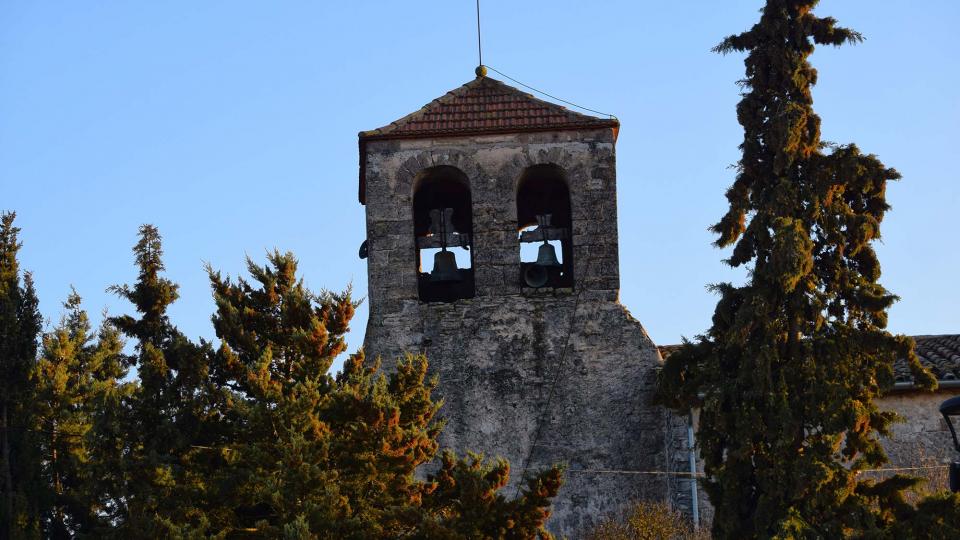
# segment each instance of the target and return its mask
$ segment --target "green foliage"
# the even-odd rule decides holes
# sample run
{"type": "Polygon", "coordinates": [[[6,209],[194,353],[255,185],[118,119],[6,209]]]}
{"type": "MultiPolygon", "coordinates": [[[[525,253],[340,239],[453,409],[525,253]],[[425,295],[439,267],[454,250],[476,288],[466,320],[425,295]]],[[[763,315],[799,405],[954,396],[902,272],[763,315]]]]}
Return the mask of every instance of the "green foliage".
{"type": "Polygon", "coordinates": [[[736,110],[745,135],[736,180],[726,193],[730,209],[713,228],[719,247],[733,246],[730,266],[748,266],[751,275],[745,286],[715,285],[720,298],[708,333],[669,357],[661,377],[660,400],[678,409],[702,406],[699,438],[707,476],[705,487],[717,510],[712,532],[719,538],[890,536],[893,523],[913,521],[918,510],[904,503],[902,493],[913,481],[899,476],[876,483],[858,476],[858,471],[879,466],[887,460],[877,437],[886,434],[896,415],[879,410],[872,400],[893,385],[892,364],[897,357],[908,360],[916,384],[930,389],[936,382],[919,364],[911,339],[886,332],[887,310],[896,299],[879,284],[880,266],[871,243],[880,237],[880,224],[887,209],[885,185],[900,175],[854,145],[828,146],[820,141],[820,118],[813,112],[811,89],[818,75],[807,61],[816,44],[837,46],[862,40],[860,35],[812,12],[817,0],[768,0],[758,23],[749,31],[723,39],[717,52],[747,52],[743,97],[736,110]]]}
{"type": "Polygon", "coordinates": [[[108,318],[95,334],[75,292],[69,296],[61,322],[43,337],[42,353],[36,358],[40,320],[29,274],[21,280],[16,258],[19,245],[12,214],[6,214],[0,229],[0,402],[3,406],[2,538],[333,538],[512,539],[551,538],[544,528],[550,502],[561,486],[561,469],[550,469],[529,480],[521,495],[509,501],[500,493],[509,480],[509,465],[501,459],[491,464],[476,455],[460,460],[448,452],[437,462],[440,404],[430,398],[437,381],[427,377],[427,359],[409,355],[386,374],[359,353],[350,357],[336,378],[328,373],[335,358],[346,350],[345,335],[356,305],[349,293],[311,292],[296,275],[297,263],[291,254],[272,253],[266,266],[247,264],[254,283],[242,279],[232,282],[209,270],[217,310],[212,323],[221,342],[219,349],[187,339],[171,322],[166,312],[178,295],[177,286],[163,276],[161,236],[153,226],[143,226],[134,252],[139,273],[136,284],[110,288],[135,306],[136,314],[108,318]],[[123,335],[133,341],[133,355],[124,354],[123,335]],[[129,367],[136,368],[137,381],[125,381],[129,367]]]}
{"type": "Polygon", "coordinates": [[[155,227],[146,225],[140,228],[140,240],[133,250],[140,275],[134,286],[115,286],[110,289],[135,305],[137,316],[127,315],[109,318],[109,323],[135,342],[135,355],[127,361],[137,369],[139,384],[126,396],[113,396],[121,399],[109,429],[121,438],[111,450],[118,459],[116,467],[122,476],[112,487],[121,491],[105,494],[116,517],[118,534],[137,537],[172,536],[188,536],[205,528],[208,520],[207,510],[218,503],[211,500],[204,462],[197,460],[196,446],[204,446],[217,434],[211,419],[217,415],[211,396],[216,395],[210,384],[207,361],[211,348],[205,343],[195,344],[185,337],[169,320],[167,309],[178,297],[177,286],[160,275],[163,270],[161,238],[155,227]]]}
{"type": "Polygon", "coordinates": [[[694,530],[688,518],[662,502],[648,501],[638,501],[617,515],[608,517],[602,521],[587,534],[586,540],[704,540],[710,537],[705,529],[694,530]]]}
{"type": "Polygon", "coordinates": [[[435,417],[440,405],[429,397],[437,381],[427,378],[427,359],[412,355],[400,361],[389,376],[379,373],[379,362],[367,365],[361,352],[351,357],[335,378],[327,374],[334,358],[345,350],[344,336],[356,305],[348,292],[313,294],[296,278],[296,261],[291,254],[272,253],[267,266],[247,263],[254,285],[241,278],[234,282],[211,270],[210,276],[218,311],[212,320],[222,344],[210,363],[216,383],[232,390],[221,411],[229,429],[231,482],[220,482],[224,489],[218,498],[236,510],[227,522],[216,524],[220,531],[242,531],[249,536],[303,538],[394,538],[402,536],[425,538],[519,538],[548,537],[543,528],[550,500],[560,487],[560,470],[548,471],[530,483],[523,496],[508,502],[497,491],[506,485],[510,469],[503,461],[488,467],[477,456],[463,462],[446,453],[438,473],[419,481],[414,472],[434,458],[442,425],[435,417]]]}
{"type": "Polygon", "coordinates": [[[489,538],[517,539],[536,538],[552,538],[543,528],[543,524],[550,515],[550,501],[557,493],[562,484],[562,468],[556,467],[542,472],[528,480],[522,497],[507,501],[498,491],[505,487],[509,479],[510,467],[506,460],[500,459],[491,464],[485,463],[482,455],[469,454],[467,459],[458,459],[450,450],[442,454],[440,470],[428,477],[435,489],[424,503],[429,512],[420,526],[420,537],[442,539],[489,538]]]}
{"type": "Polygon", "coordinates": [[[21,274],[17,257],[21,245],[18,239],[19,229],[13,225],[15,213],[3,213],[0,217],[0,499],[0,537],[15,539],[40,537],[39,511],[41,484],[39,477],[40,458],[35,451],[35,442],[32,438],[30,404],[35,396],[29,376],[35,361],[42,320],[38,310],[38,303],[30,274],[21,274]]]}
{"type": "Polygon", "coordinates": [[[122,344],[116,329],[105,323],[96,335],[92,333],[87,314],[82,310],[80,296],[74,291],[64,305],[67,312],[55,329],[43,336],[42,353],[32,373],[35,394],[34,403],[34,434],[42,462],[41,470],[47,498],[41,515],[46,538],[64,538],[92,533],[103,526],[104,504],[99,496],[101,476],[113,467],[111,461],[99,461],[104,454],[94,451],[97,447],[93,429],[101,420],[104,401],[119,390],[119,381],[127,374],[121,358],[122,344]]]}

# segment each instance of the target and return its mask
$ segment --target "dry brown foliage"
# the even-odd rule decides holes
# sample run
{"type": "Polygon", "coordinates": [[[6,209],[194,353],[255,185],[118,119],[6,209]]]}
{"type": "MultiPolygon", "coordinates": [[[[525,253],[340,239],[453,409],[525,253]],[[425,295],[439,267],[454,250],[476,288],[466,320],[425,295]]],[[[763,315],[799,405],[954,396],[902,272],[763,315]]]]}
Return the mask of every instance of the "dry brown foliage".
{"type": "Polygon", "coordinates": [[[648,501],[637,501],[618,514],[608,517],[601,522],[585,536],[585,540],[704,540],[710,538],[708,528],[702,527],[695,531],[689,518],[662,502],[648,501]]]}

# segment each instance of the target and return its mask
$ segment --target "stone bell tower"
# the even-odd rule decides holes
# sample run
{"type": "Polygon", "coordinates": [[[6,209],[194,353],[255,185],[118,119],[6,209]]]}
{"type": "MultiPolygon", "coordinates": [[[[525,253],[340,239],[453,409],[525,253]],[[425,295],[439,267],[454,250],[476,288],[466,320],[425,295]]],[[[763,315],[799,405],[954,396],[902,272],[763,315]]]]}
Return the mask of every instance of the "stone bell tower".
{"type": "Polygon", "coordinates": [[[364,343],[368,358],[380,356],[388,363],[407,352],[425,352],[436,375],[447,424],[440,443],[461,452],[472,450],[510,459],[513,484],[507,495],[512,496],[520,477],[558,462],[567,463],[568,473],[548,527],[557,533],[574,534],[604,514],[638,498],[666,499],[671,488],[665,476],[636,473],[667,469],[666,417],[662,409],[649,405],[661,356],[643,328],[618,301],[619,287],[615,152],[619,121],[582,115],[544,101],[483,75],[480,67],[477,78],[382,128],[360,133],[360,201],[366,208],[370,315],[364,343]]]}

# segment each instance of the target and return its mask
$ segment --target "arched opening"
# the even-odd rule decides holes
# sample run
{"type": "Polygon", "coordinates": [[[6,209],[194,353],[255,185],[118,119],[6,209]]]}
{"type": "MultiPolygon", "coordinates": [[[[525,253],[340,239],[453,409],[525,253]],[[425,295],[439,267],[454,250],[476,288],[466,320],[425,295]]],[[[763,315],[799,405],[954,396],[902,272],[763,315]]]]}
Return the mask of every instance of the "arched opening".
{"type": "Polygon", "coordinates": [[[525,170],[518,183],[517,202],[518,234],[521,254],[520,275],[520,286],[533,288],[550,287],[572,288],[574,283],[572,253],[572,217],[569,190],[563,170],[555,164],[534,165],[525,170]]]}
{"type": "Polygon", "coordinates": [[[426,302],[448,302],[474,296],[474,276],[472,260],[472,204],[469,182],[465,174],[456,168],[448,166],[437,166],[425,170],[417,178],[413,199],[414,225],[417,254],[418,291],[420,300],[426,302]]]}

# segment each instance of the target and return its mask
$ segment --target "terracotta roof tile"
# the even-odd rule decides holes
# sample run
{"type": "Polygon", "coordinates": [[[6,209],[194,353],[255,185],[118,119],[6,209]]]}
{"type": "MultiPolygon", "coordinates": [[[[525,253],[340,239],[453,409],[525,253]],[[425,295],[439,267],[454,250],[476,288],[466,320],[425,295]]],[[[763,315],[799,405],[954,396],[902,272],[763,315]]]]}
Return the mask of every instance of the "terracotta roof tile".
{"type": "Polygon", "coordinates": [[[478,77],[472,81],[432,101],[417,111],[378,129],[361,132],[359,136],[361,140],[449,136],[495,132],[521,132],[529,130],[562,130],[589,127],[603,127],[616,128],[620,125],[615,118],[603,119],[571,111],[562,106],[542,100],[489,77],[478,77]]]}
{"type": "Polygon", "coordinates": [[[657,347],[660,353],[662,358],[665,360],[673,353],[679,350],[683,346],[679,344],[675,344],[673,345],[665,345],[657,347]]]}
{"type": "MultiPolygon", "coordinates": [[[[928,335],[912,336],[916,343],[916,352],[922,365],[929,369],[936,378],[941,381],[960,380],[960,333],[951,335],[928,335]]],[[[901,359],[894,363],[894,373],[897,382],[912,382],[912,377],[905,359],[901,359]]],[[[667,345],[657,347],[664,359],[679,349],[681,345],[667,345]]]]}
{"type": "MultiPolygon", "coordinates": [[[[960,380],[960,335],[923,335],[913,337],[916,343],[915,350],[922,365],[929,369],[938,380],[960,380]]],[[[897,382],[907,382],[913,379],[905,360],[900,360],[894,365],[897,382]]]]}

